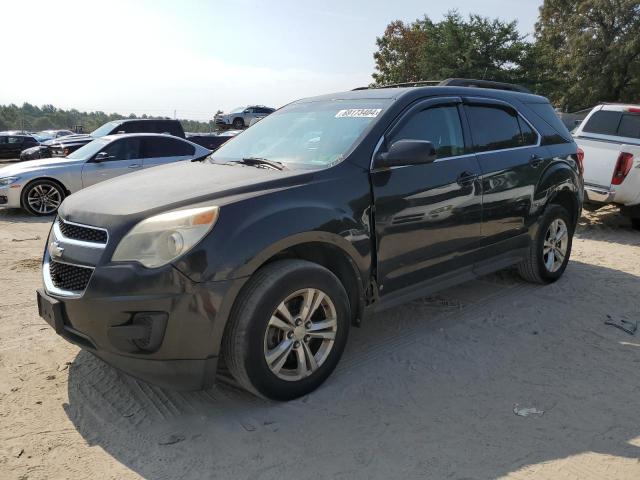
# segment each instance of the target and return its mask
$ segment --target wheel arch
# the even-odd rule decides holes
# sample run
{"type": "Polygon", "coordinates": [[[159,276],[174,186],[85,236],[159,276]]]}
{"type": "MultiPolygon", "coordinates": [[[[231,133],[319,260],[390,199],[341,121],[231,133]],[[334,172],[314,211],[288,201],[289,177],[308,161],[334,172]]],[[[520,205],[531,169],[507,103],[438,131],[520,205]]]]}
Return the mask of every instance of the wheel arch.
{"type": "Polygon", "coordinates": [[[36,182],[41,181],[49,181],[58,185],[61,189],[62,187],[65,197],[71,194],[70,190],[67,188],[63,182],[56,178],[47,176],[41,176],[36,178],[29,180],[22,189],[20,196],[20,202],[23,209],[25,208],[24,201],[26,193],[29,187],[36,182]]]}

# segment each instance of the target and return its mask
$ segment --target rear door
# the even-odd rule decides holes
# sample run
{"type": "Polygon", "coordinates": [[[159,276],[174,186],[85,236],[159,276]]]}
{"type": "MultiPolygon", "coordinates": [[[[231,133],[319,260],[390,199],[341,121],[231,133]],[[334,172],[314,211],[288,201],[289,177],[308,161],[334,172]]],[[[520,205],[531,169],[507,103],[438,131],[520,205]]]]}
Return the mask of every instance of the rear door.
{"type": "Polygon", "coordinates": [[[148,168],[159,165],[191,159],[195,152],[195,147],[187,142],[167,136],[150,136],[143,138],[143,167],[148,168]]]}
{"type": "Polygon", "coordinates": [[[0,135],[0,158],[8,158],[9,156],[9,152],[8,137],[3,135],[0,135]]]}
{"type": "Polygon", "coordinates": [[[117,176],[135,171],[143,167],[143,160],[141,157],[141,140],[138,136],[134,138],[122,138],[114,141],[105,146],[100,152],[106,152],[109,157],[105,160],[100,162],[96,162],[92,159],[85,163],[82,170],[82,180],[83,188],[117,176]]]}
{"type": "Polygon", "coordinates": [[[532,204],[536,187],[543,171],[552,160],[551,155],[545,147],[540,146],[540,137],[531,124],[512,106],[507,103],[493,99],[473,98],[465,98],[465,111],[470,127],[472,140],[482,175],[483,205],[482,235],[484,245],[490,245],[525,232],[528,227],[527,221],[532,204]]]}
{"type": "Polygon", "coordinates": [[[449,97],[421,101],[409,109],[384,137],[379,151],[386,151],[393,142],[403,139],[429,140],[436,148],[438,158],[434,163],[371,170],[371,177],[375,207],[374,211],[377,248],[377,274],[382,297],[438,276],[472,264],[472,253],[481,239],[481,189],[479,179],[480,170],[475,154],[468,154],[469,140],[461,121],[461,98],[449,97]]]}

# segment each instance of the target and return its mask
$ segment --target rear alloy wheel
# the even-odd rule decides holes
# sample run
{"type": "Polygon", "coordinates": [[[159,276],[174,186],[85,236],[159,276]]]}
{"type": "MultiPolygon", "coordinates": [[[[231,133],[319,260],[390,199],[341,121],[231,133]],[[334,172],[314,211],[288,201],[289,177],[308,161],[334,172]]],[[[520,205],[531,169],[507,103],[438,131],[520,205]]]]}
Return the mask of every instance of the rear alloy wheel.
{"type": "Polygon", "coordinates": [[[280,260],[267,265],[256,272],[247,283],[236,300],[223,339],[223,358],[232,375],[242,387],[257,395],[278,400],[289,400],[309,393],[318,387],[334,370],[343,352],[347,339],[350,322],[350,309],[348,297],[342,284],[334,274],[322,266],[303,260],[280,260]]]}
{"type": "Polygon", "coordinates": [[[518,270],[521,277],[528,281],[536,283],[550,283],[556,281],[563,273],[568,263],[571,251],[573,232],[569,214],[565,208],[559,205],[550,204],[540,222],[538,232],[533,240],[528,254],[525,260],[518,265],[518,270]]]}
{"type": "Polygon", "coordinates": [[[33,215],[42,216],[54,214],[58,209],[65,197],[65,193],[61,186],[54,182],[49,180],[39,180],[28,185],[24,190],[22,194],[22,202],[23,208],[33,215]]]}

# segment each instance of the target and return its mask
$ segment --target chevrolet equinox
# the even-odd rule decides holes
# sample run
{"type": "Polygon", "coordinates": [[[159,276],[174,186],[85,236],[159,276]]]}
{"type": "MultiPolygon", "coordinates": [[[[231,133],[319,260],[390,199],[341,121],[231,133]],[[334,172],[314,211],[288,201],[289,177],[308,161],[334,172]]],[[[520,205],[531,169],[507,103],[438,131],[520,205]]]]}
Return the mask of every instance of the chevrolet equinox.
{"type": "Polygon", "coordinates": [[[364,89],[300,100],[285,106],[241,134],[209,156],[134,173],[87,188],[65,199],[53,224],[43,257],[43,289],[37,292],[39,313],[60,335],[131,375],[170,388],[197,389],[212,386],[220,364],[245,389],[264,397],[286,401],[313,391],[332,373],[344,350],[350,325],[359,325],[375,312],[513,265],[525,280],[542,284],[557,281],[567,266],[583,196],[582,167],[575,143],[546,98],[496,85],[483,88],[460,86],[364,89]]]}

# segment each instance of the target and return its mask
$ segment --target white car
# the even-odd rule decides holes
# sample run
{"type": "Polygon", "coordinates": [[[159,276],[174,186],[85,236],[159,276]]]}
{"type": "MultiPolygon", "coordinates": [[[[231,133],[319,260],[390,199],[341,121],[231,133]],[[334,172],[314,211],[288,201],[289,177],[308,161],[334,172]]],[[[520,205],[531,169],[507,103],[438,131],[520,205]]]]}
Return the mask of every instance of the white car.
{"type": "Polygon", "coordinates": [[[207,156],[211,151],[199,145],[181,138],[163,134],[118,134],[98,138],[83,146],[66,157],[27,161],[0,169],[0,207],[21,208],[34,215],[49,215],[55,213],[65,197],[83,188],[120,175],[163,164],[186,160],[191,160],[207,156]]]}
{"type": "Polygon", "coordinates": [[[630,217],[634,228],[640,230],[640,105],[601,104],[595,107],[573,133],[574,138],[579,148],[579,155],[583,155],[585,194],[585,201],[595,207],[606,204],[615,204],[621,207],[621,212],[630,217]]]}

